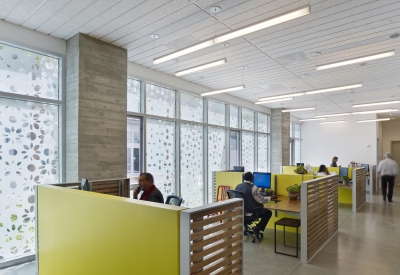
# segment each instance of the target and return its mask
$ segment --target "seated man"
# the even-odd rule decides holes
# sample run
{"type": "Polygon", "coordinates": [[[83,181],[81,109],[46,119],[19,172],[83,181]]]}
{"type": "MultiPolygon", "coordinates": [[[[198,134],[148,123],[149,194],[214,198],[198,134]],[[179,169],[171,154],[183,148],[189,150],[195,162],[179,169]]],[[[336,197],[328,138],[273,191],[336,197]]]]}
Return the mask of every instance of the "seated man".
{"type": "MultiPolygon", "coordinates": [[[[246,206],[249,212],[251,212],[253,208],[258,207],[263,207],[263,204],[267,203],[276,196],[269,197],[265,197],[261,195],[257,187],[253,183],[254,177],[251,172],[247,172],[244,176],[244,182],[236,186],[235,190],[244,193],[245,201],[247,205],[246,206]]],[[[260,222],[255,226],[252,229],[257,239],[260,240],[259,235],[260,231],[264,231],[273,213],[268,209],[262,208],[259,213],[261,218],[260,222]]]]}
{"type": "Polygon", "coordinates": [[[164,199],[162,194],[159,190],[154,184],[154,179],[152,174],[148,173],[141,173],[139,179],[139,187],[138,187],[134,190],[133,197],[134,199],[138,199],[138,195],[141,190],[144,192],[140,195],[140,200],[142,200],[160,203],[164,203],[164,199]]]}

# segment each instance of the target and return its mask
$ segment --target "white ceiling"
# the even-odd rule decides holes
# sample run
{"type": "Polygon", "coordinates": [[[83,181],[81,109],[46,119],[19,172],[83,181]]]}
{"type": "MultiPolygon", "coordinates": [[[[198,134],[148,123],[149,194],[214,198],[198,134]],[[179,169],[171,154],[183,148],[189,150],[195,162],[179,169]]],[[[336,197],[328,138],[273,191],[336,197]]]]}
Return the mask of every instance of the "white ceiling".
{"type": "MultiPolygon", "coordinates": [[[[317,114],[349,112],[354,111],[351,104],[400,99],[400,54],[387,58],[368,62],[364,67],[358,64],[321,71],[315,71],[316,65],[324,64],[400,48],[400,38],[390,40],[389,35],[400,33],[400,0],[373,0],[299,0],[253,0],[249,1],[239,0],[146,0],[0,0],[0,19],[66,40],[79,32],[127,49],[129,61],[170,74],[174,72],[225,57],[229,60],[226,65],[187,75],[182,78],[213,89],[221,89],[245,83],[247,89],[230,94],[249,101],[255,101],[260,97],[352,84],[362,82],[364,87],[358,89],[297,97],[292,101],[272,103],[265,106],[272,108],[302,108],[316,105],[317,110],[291,114],[300,118],[310,118],[317,114]],[[179,64],[173,60],[156,65],[151,64],[153,59],[176,50],[164,44],[190,34],[201,41],[303,6],[307,4],[311,6],[312,14],[229,41],[230,46],[226,48],[217,45],[180,57],[179,64]],[[274,59],[302,51],[306,52],[312,59],[300,63],[283,66],[274,59]],[[210,13],[210,6],[221,6],[221,13],[215,14],[210,13]],[[282,85],[288,89],[273,90],[266,88],[275,86],[282,85]],[[151,39],[150,34],[158,34],[160,38],[155,41],[151,39]],[[320,56],[315,56],[314,52],[321,52],[320,56]],[[243,73],[242,66],[248,67],[243,73]]],[[[355,110],[369,110],[378,108],[366,107],[355,110]]],[[[400,104],[386,106],[399,108],[400,104]]]]}

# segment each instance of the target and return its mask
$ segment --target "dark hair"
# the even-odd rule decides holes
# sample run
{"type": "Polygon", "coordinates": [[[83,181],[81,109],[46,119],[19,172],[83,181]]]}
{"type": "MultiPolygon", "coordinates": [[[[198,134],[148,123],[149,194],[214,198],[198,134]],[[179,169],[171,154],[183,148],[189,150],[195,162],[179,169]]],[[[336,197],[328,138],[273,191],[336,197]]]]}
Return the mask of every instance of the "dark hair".
{"type": "Polygon", "coordinates": [[[335,156],[332,158],[332,162],[334,162],[334,160],[338,160],[338,158],[339,157],[335,156]]]}
{"type": "Polygon", "coordinates": [[[146,176],[146,180],[148,180],[152,183],[154,184],[154,178],[152,174],[150,173],[141,173],[140,176],[145,175],[146,176]]]}
{"type": "Polygon", "coordinates": [[[325,172],[326,166],[324,165],[320,165],[318,173],[323,172],[325,172]]]}
{"type": "Polygon", "coordinates": [[[253,182],[254,178],[253,173],[249,172],[246,172],[244,175],[243,179],[246,181],[248,181],[253,182]]]}

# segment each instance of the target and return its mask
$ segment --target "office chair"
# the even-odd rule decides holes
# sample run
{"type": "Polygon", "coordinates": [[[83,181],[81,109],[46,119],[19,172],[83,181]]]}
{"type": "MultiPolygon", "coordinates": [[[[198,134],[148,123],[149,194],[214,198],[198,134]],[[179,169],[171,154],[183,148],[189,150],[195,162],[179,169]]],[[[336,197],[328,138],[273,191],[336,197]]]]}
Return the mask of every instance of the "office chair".
{"type": "Polygon", "coordinates": [[[184,200],[180,197],[175,195],[169,195],[166,200],[165,204],[180,206],[181,206],[182,200],[184,200]]]}
{"type": "MultiPolygon", "coordinates": [[[[252,243],[255,243],[255,238],[254,233],[250,227],[250,224],[259,219],[259,212],[262,207],[258,207],[254,208],[250,206],[251,207],[246,207],[248,206],[244,197],[244,196],[243,192],[238,191],[234,190],[226,190],[229,199],[238,198],[242,198],[244,201],[244,235],[249,237],[252,239],[252,243]],[[250,210],[251,212],[248,211],[250,210]]],[[[264,234],[260,233],[260,237],[262,238],[264,234]]]]}

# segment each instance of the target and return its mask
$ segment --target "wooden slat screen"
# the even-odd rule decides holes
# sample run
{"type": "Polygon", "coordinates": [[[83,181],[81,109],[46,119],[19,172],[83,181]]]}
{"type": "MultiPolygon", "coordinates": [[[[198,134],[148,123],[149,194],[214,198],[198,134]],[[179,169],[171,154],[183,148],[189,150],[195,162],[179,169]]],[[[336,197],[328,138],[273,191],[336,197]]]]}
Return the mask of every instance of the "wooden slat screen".
{"type": "Polygon", "coordinates": [[[353,212],[358,212],[366,202],[366,172],[365,168],[359,168],[354,170],[353,171],[353,212]]]}
{"type": "Polygon", "coordinates": [[[330,238],[338,231],[338,176],[330,176],[301,183],[302,184],[302,206],[301,220],[302,230],[302,262],[307,263],[330,238]],[[303,198],[303,193],[306,197],[303,198]]]}
{"type": "Polygon", "coordinates": [[[242,274],[243,240],[243,201],[238,199],[223,201],[187,210],[181,211],[181,274],[195,274],[200,275],[213,273],[214,274],[242,274]]]}
{"type": "Polygon", "coordinates": [[[371,185],[371,192],[373,195],[377,195],[378,193],[378,187],[377,180],[376,169],[376,165],[373,165],[370,170],[369,180],[371,185]]]}

